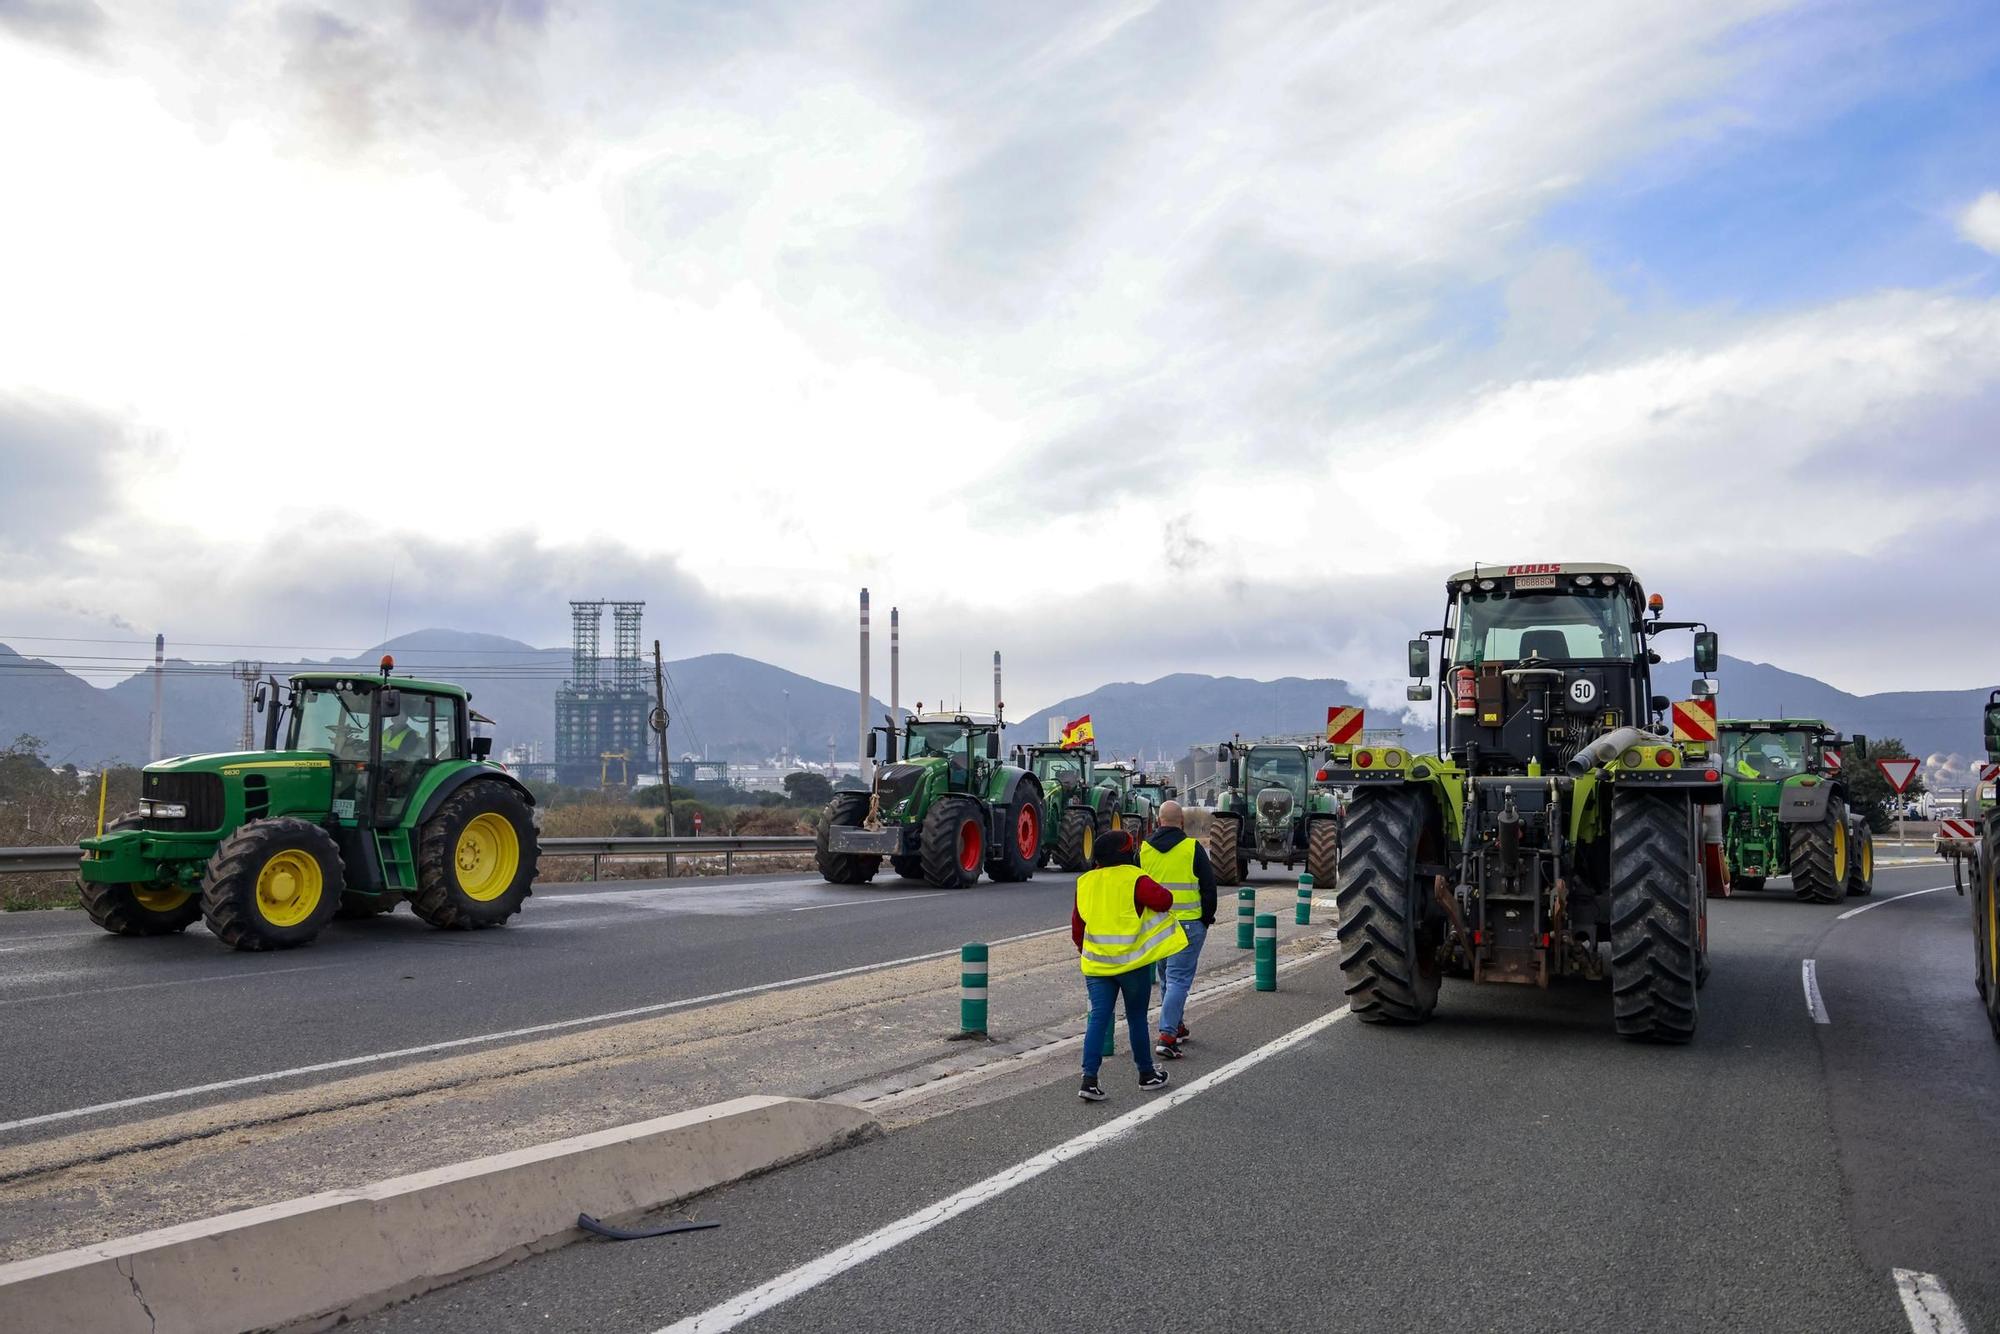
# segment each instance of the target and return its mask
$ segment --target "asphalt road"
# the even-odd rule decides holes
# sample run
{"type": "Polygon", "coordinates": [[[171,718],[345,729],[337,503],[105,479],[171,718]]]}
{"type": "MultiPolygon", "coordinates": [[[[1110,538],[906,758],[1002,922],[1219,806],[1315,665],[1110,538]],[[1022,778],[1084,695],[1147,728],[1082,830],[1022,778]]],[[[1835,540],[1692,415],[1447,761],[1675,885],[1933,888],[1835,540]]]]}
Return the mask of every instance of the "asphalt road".
{"type": "MultiPolygon", "coordinates": [[[[260,1078],[248,1091],[269,1091],[356,1073],[352,1065],[261,1080],[279,1072],[737,991],[954,949],[961,943],[1066,927],[1075,877],[1047,870],[1026,883],[942,891],[886,873],[867,886],[837,887],[807,875],[548,886],[504,929],[465,933],[432,930],[403,910],[385,918],[333,923],[311,947],[262,955],[223,949],[198,925],[179,936],[133,940],[104,934],[77,911],[0,915],[0,1068],[30,1075],[0,1081],[0,1144],[95,1127],[244,1094],[244,1087],[177,1093],[224,1081],[260,1078]],[[175,1097],[70,1116],[64,1114],[164,1092],[175,1097]]],[[[416,1053],[365,1065],[376,1070],[429,1054],[416,1053]]]]}
{"type": "Polygon", "coordinates": [[[1625,1044],[1611,1035],[1606,990],[1447,986],[1437,1018],[1422,1029],[1389,1031],[1341,1017],[1229,1079],[1192,1093],[1193,1079],[1340,1010],[1339,973],[1328,964],[1297,969],[1277,994],[1250,996],[1198,1023],[1195,1055],[1172,1068],[1183,1101],[1100,1146],[1075,1138],[1163,1097],[1138,1091],[1129,1066],[1107,1066],[1107,1103],[1079,1104],[1067,1061],[1035,1088],[705,1196],[689,1209],[721,1229],[654,1241],[576,1244],[362,1320],[370,1331],[579,1330],[642,1334],[739,1302],[745,1292],[806,1266],[899,1219],[913,1219],[907,1239],[797,1292],[744,1322],[748,1330],[1108,1329],[1517,1330],[1569,1328],[1801,1331],[1912,1329],[1891,1270],[1936,1275],[1970,1330],[2000,1328],[2000,1054],[1972,993],[1968,908],[1950,890],[1893,899],[1944,882],[1934,867],[1881,871],[1876,898],[1827,909],[1772,892],[1710,904],[1714,966],[1695,1043],[1678,1049],[1625,1044]],[[1046,1170],[982,1188],[964,1211],[943,1202],[998,1173],[1039,1162],[1046,1170]],[[1818,1023],[1803,980],[1809,958],[1820,990],[1818,1023]]]}

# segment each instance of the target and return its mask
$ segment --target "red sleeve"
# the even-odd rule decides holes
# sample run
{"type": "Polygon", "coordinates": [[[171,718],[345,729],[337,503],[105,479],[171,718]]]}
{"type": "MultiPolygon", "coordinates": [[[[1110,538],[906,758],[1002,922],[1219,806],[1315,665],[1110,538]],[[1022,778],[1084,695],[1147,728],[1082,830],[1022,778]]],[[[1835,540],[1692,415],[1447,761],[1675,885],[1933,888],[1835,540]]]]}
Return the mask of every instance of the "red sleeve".
{"type": "Polygon", "coordinates": [[[1170,891],[1149,877],[1142,875],[1135,884],[1135,903],[1142,912],[1148,910],[1159,912],[1171,911],[1173,907],[1173,899],[1170,891]]]}
{"type": "Polygon", "coordinates": [[[1074,947],[1080,952],[1082,948],[1085,926],[1084,921],[1074,904],[1072,908],[1071,931],[1074,947]]]}

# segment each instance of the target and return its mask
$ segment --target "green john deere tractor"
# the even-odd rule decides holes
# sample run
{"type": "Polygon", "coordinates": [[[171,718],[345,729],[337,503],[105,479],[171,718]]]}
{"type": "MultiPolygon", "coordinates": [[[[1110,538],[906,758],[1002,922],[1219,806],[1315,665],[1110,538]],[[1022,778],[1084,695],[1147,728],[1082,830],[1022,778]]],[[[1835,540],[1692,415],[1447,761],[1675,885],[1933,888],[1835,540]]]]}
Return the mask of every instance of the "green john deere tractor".
{"type": "Polygon", "coordinates": [[[1482,566],[1450,576],[1444,626],[1409,644],[1410,699],[1431,699],[1429,638],[1442,638],[1437,755],[1414,755],[1397,746],[1336,746],[1327,764],[1337,783],[1350,785],[1336,889],[1340,960],[1353,1013],[1367,1023],[1415,1024],[1432,1015],[1444,976],[1545,987],[1558,975],[1601,980],[1608,964],[1615,1029],[1624,1036],[1682,1043],[1696,1031],[1698,990],[1707,975],[1706,900],[1701,869],[1700,809],[1723,801],[1721,775],[1708,753],[1672,742],[1662,722],[1671,701],[1651,693],[1652,638],[1665,630],[1695,630],[1696,695],[1712,695],[1717,637],[1698,622],[1666,622],[1630,571],[1614,564],[1482,566]]]}
{"type": "Polygon", "coordinates": [[[1333,883],[1337,868],[1341,817],[1335,792],[1314,782],[1319,760],[1329,752],[1324,742],[1273,741],[1244,742],[1239,738],[1218,748],[1218,760],[1223,765],[1215,808],[1208,825],[1207,850],[1219,884],[1242,884],[1253,860],[1266,870],[1274,862],[1287,868],[1303,864],[1320,886],[1333,883]]]}
{"type": "Polygon", "coordinates": [[[1043,828],[1037,868],[1053,860],[1064,871],[1082,871],[1090,868],[1096,837],[1112,828],[1116,813],[1108,790],[1095,783],[1097,753],[1094,745],[1071,746],[1049,743],[1015,748],[1014,764],[1031,772],[1043,787],[1043,828]]]}
{"type": "Polygon", "coordinates": [[[1725,797],[1724,850],[1733,889],[1760,891],[1769,877],[1789,874],[1796,899],[1831,904],[1872,892],[1873,840],[1866,818],[1852,809],[1837,757],[1850,746],[1858,760],[1867,758],[1866,737],[1842,738],[1823,721],[1810,719],[1722,720],[1718,723],[1725,797]]]}
{"type": "Polygon", "coordinates": [[[1041,785],[1029,770],[1000,762],[1000,722],[961,714],[933,713],[914,715],[899,734],[892,725],[874,729],[868,736],[868,756],[876,759],[881,737],[887,739],[887,753],[868,791],[838,793],[828,805],[818,838],[816,861],[820,873],[831,883],[856,884],[872,880],[886,856],[899,875],[950,889],[974,884],[983,870],[996,881],[1022,881],[1031,878],[1041,855],[1044,806],[1041,785]]]}
{"type": "Polygon", "coordinates": [[[332,917],[375,917],[407,900],[416,916],[439,928],[473,929],[504,924],[530,895],[540,853],[531,794],[489,758],[491,738],[472,736],[468,692],[457,686],[396,677],[386,656],[379,677],[318,670],[258,689],[266,723],[264,751],[173,757],[143,770],[141,806],[82,843],[79,890],[91,920],[114,934],[141,936],[180,932],[199,918],[221,942],[245,951],[309,944],[332,917]]]}

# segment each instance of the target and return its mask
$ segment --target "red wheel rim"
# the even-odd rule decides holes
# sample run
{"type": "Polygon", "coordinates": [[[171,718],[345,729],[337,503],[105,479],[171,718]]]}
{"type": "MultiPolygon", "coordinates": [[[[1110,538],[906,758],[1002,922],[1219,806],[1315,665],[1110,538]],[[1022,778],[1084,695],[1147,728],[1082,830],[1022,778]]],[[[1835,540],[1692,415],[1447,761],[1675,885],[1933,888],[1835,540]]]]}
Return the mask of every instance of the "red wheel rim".
{"type": "Polygon", "coordinates": [[[976,821],[968,820],[961,825],[959,840],[959,863],[962,870],[969,873],[978,870],[981,864],[982,842],[980,827],[976,821]]]}
{"type": "Polygon", "coordinates": [[[1017,825],[1017,844],[1021,857],[1031,858],[1038,854],[1040,840],[1039,817],[1036,807],[1024,804],[1017,825]]]}

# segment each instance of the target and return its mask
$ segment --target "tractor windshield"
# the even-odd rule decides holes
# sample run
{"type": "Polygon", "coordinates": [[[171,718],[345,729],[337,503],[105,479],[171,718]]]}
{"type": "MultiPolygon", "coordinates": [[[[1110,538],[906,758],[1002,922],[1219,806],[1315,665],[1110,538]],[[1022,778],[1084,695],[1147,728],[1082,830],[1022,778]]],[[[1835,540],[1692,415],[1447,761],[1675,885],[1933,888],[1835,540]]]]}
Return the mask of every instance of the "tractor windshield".
{"type": "Polygon", "coordinates": [[[1460,666],[1492,661],[1520,662],[1532,657],[1554,662],[1632,658],[1635,653],[1629,600],[1622,589],[1580,589],[1558,593],[1520,593],[1502,589],[1461,593],[1456,618],[1454,662],[1460,666]]]}
{"type": "Polygon", "coordinates": [[[1082,779],[1082,761],[1075,755],[1055,753],[1043,753],[1035,756],[1032,762],[1035,777],[1043,782],[1058,781],[1065,775],[1073,775],[1082,779]]]}
{"type": "Polygon", "coordinates": [[[969,732],[962,726],[952,723],[919,724],[914,722],[908,727],[903,758],[909,761],[927,757],[969,758],[969,732]]]}
{"type": "Polygon", "coordinates": [[[332,686],[312,686],[298,691],[286,745],[287,749],[321,751],[343,758],[360,760],[367,758],[370,718],[373,708],[373,692],[332,686]]]}
{"type": "Polygon", "coordinates": [[[1259,748],[1251,750],[1249,765],[1249,783],[1252,790],[1281,786],[1298,794],[1303,792],[1305,777],[1305,758],[1302,752],[1292,747],[1266,749],[1259,748]]]}
{"type": "Polygon", "coordinates": [[[1806,771],[1806,754],[1807,734],[1799,732],[1731,732],[1724,735],[1724,758],[1727,771],[1735,777],[1755,780],[1784,779],[1806,771]]]}

